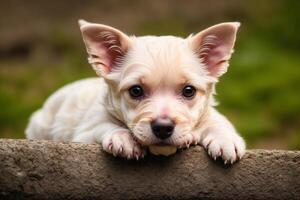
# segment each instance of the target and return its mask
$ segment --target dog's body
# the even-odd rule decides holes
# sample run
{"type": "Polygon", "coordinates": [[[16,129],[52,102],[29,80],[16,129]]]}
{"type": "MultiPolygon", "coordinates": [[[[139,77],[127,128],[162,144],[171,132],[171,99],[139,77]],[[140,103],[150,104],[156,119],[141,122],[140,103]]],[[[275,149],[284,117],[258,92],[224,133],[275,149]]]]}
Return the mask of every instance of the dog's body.
{"type": "Polygon", "coordinates": [[[167,147],[178,148],[187,147],[192,144],[202,144],[213,158],[222,157],[224,161],[232,163],[243,156],[245,149],[245,145],[242,139],[228,120],[214,109],[214,86],[219,76],[226,71],[235,40],[235,36],[239,23],[226,23],[215,26],[186,39],[170,36],[157,37],[153,36],[139,37],[129,37],[123,33],[111,27],[80,21],[81,28],[89,56],[89,61],[98,74],[104,78],[93,78],[79,81],[66,86],[55,93],[50,97],[41,109],[34,113],[25,133],[29,139],[44,139],[69,142],[100,143],[105,151],[128,158],[139,158],[144,156],[146,148],[154,145],[162,149],[167,147]]]}

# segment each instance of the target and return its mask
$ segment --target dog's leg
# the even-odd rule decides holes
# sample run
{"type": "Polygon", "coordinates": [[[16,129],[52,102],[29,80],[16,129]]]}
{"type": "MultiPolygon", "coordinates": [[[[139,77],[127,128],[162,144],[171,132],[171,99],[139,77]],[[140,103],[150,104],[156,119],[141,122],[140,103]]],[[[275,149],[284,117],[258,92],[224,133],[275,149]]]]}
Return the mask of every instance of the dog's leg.
{"type": "Polygon", "coordinates": [[[245,151],[245,145],[244,141],[238,134],[231,123],[222,115],[215,110],[211,110],[210,114],[204,129],[200,135],[200,142],[207,151],[210,156],[214,159],[220,157],[224,160],[224,164],[231,163],[231,164],[239,159],[244,155],[245,151]]]}
{"type": "Polygon", "coordinates": [[[94,143],[100,143],[105,151],[114,155],[115,156],[119,156],[124,157],[128,159],[138,159],[144,157],[145,151],[141,146],[133,137],[131,133],[128,129],[124,128],[112,123],[104,123],[98,126],[97,126],[91,130],[78,135],[73,139],[73,142],[94,143]]]}

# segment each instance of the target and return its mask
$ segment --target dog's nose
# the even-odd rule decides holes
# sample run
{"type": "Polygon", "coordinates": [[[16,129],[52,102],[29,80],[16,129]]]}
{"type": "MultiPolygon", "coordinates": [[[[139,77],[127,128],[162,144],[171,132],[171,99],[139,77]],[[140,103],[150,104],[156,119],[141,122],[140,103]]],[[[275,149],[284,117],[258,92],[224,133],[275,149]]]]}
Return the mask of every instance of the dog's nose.
{"type": "Polygon", "coordinates": [[[171,136],[173,132],[175,126],[173,121],[169,118],[157,118],[151,122],[151,127],[153,134],[157,137],[161,139],[165,139],[171,136]]]}

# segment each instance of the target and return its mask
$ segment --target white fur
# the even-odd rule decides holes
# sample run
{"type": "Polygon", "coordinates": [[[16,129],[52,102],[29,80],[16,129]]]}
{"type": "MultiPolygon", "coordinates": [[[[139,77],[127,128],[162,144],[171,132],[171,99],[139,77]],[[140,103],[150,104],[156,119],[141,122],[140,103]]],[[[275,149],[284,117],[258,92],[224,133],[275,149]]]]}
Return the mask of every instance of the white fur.
{"type": "Polygon", "coordinates": [[[186,39],[170,36],[164,36],[128,37],[118,30],[102,25],[91,24],[81,20],[81,28],[90,58],[89,60],[95,70],[102,78],[91,78],[75,82],[60,89],[49,98],[41,109],[34,113],[26,130],[27,138],[32,139],[43,139],[68,142],[100,143],[105,151],[130,159],[143,157],[148,146],[164,143],[179,148],[188,147],[192,144],[200,144],[207,148],[209,155],[213,158],[222,157],[225,163],[232,163],[242,157],[245,151],[245,143],[228,120],[215,110],[213,96],[215,84],[219,75],[225,72],[232,51],[237,25],[233,23],[217,26],[216,35],[220,38],[220,42],[214,38],[214,44],[208,44],[209,40],[204,38],[208,35],[211,39],[211,33],[216,29],[212,28],[186,39]],[[150,121],[162,115],[166,115],[176,121],[175,131],[171,137],[162,141],[153,134],[150,127],[150,121]],[[137,84],[143,84],[149,88],[148,95],[144,100],[138,101],[131,99],[128,93],[128,88],[137,84]],[[197,96],[192,100],[187,100],[180,97],[181,85],[189,83],[197,88],[197,96]],[[224,44],[219,30],[223,27],[234,30],[232,40],[226,36],[224,44]]]}

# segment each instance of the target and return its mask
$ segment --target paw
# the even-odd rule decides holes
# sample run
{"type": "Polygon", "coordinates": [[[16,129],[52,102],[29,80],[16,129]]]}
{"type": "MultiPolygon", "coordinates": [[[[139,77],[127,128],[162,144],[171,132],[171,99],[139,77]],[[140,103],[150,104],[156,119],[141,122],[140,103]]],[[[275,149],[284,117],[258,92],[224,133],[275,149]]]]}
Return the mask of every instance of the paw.
{"type": "Polygon", "coordinates": [[[111,133],[104,136],[102,144],[104,150],[109,153],[113,154],[115,156],[120,156],[129,159],[136,159],[143,158],[145,154],[145,151],[138,142],[135,141],[130,133],[126,130],[118,130],[115,132],[111,133]]]}
{"type": "Polygon", "coordinates": [[[197,132],[192,132],[190,133],[189,133],[182,135],[176,139],[176,146],[178,146],[180,148],[189,148],[191,144],[192,145],[198,145],[196,144],[200,143],[200,134],[197,132]]]}
{"type": "Polygon", "coordinates": [[[208,154],[215,160],[219,157],[223,158],[224,164],[232,164],[238,160],[241,159],[245,152],[245,144],[242,138],[237,135],[224,136],[220,136],[212,135],[213,136],[208,135],[207,137],[203,139],[202,143],[203,147],[207,150],[208,154]]]}

